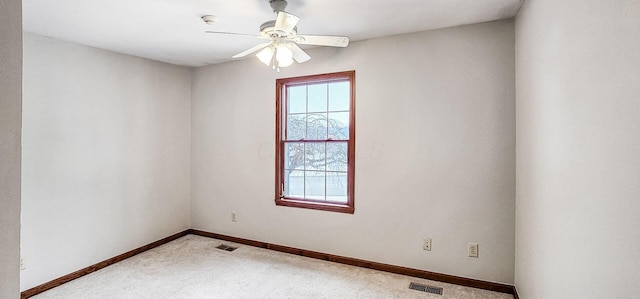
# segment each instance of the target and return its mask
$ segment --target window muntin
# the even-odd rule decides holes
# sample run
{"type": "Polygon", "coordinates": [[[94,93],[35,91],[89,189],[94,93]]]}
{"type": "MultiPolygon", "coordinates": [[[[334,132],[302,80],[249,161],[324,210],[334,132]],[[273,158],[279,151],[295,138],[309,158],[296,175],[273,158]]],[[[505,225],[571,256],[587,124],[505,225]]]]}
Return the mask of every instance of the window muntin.
{"type": "Polygon", "coordinates": [[[354,83],[355,71],[276,80],[277,92],[276,101],[277,107],[276,190],[276,204],[349,213],[354,213],[353,197],[355,138],[354,83]]]}

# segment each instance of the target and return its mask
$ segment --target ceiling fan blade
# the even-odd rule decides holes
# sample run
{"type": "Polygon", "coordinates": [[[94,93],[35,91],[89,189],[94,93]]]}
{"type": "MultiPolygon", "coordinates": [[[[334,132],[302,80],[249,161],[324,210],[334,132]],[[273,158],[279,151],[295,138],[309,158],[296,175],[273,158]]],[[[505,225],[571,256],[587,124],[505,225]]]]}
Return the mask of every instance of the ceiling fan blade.
{"type": "Polygon", "coordinates": [[[228,32],[210,31],[205,31],[205,33],[220,34],[226,35],[230,35],[241,36],[258,38],[263,39],[269,39],[265,37],[260,35],[247,34],[239,33],[228,32]]]}
{"type": "Polygon", "coordinates": [[[293,52],[293,58],[296,62],[301,63],[305,62],[311,59],[311,58],[307,53],[294,43],[290,43],[292,52],[293,52]]]}
{"type": "Polygon", "coordinates": [[[231,57],[234,58],[240,58],[246,56],[264,48],[270,45],[272,43],[270,42],[265,42],[267,43],[262,43],[255,46],[249,49],[237,54],[231,57]]]}
{"type": "Polygon", "coordinates": [[[297,44],[308,45],[331,46],[334,47],[347,47],[349,43],[349,38],[345,36],[333,36],[311,35],[298,35],[293,39],[297,44]]]}
{"type": "Polygon", "coordinates": [[[299,21],[300,19],[299,17],[289,13],[282,11],[278,11],[277,17],[274,28],[275,30],[284,32],[285,35],[288,35],[295,27],[299,21]]]}

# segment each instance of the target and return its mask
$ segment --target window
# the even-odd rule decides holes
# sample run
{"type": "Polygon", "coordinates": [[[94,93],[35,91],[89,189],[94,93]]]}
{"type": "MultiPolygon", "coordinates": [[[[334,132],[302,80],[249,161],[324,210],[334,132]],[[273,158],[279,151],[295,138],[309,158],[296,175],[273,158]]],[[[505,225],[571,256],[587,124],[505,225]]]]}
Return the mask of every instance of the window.
{"type": "Polygon", "coordinates": [[[354,213],[355,114],[355,71],[344,72],[283,79],[276,80],[276,201],[277,205],[350,213],[354,213]]]}

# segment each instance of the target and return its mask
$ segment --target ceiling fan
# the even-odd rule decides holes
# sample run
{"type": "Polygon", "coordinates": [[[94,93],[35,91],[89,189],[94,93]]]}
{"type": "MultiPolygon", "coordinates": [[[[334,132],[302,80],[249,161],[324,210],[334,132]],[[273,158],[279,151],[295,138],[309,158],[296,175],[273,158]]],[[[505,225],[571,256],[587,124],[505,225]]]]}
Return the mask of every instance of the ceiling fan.
{"type": "Polygon", "coordinates": [[[344,36],[306,35],[298,34],[296,26],[301,18],[285,11],[288,2],[284,0],[269,0],[270,6],[277,15],[276,19],[263,23],[260,27],[260,35],[254,35],[228,32],[204,31],[207,33],[246,36],[269,40],[271,41],[262,43],[235,55],[231,58],[241,58],[253,53],[258,52],[256,55],[260,61],[278,71],[283,67],[290,66],[294,60],[300,64],[312,58],[297,45],[309,45],[339,47],[347,47],[349,43],[349,38],[344,36]]]}

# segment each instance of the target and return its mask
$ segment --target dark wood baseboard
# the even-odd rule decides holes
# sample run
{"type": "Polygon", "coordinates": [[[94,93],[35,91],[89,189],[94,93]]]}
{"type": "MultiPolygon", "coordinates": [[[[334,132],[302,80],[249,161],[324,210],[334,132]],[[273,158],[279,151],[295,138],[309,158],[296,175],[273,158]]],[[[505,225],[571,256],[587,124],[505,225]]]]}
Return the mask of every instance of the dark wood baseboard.
{"type": "Polygon", "coordinates": [[[190,234],[213,238],[286,253],[355,266],[415,277],[448,283],[505,293],[514,295],[514,299],[519,299],[515,286],[461,277],[392,265],[334,255],[252,240],[192,229],[189,229],[170,236],[108,259],[53,280],[21,292],[21,298],[28,298],[93,272],[174,240],[190,234]]]}
{"type": "Polygon", "coordinates": [[[68,282],[116,263],[141,253],[169,242],[192,233],[190,229],[189,229],[170,236],[143,246],[103,261],[61,277],[21,292],[21,298],[28,298],[68,282]]]}
{"type": "Polygon", "coordinates": [[[273,250],[302,256],[339,263],[382,271],[448,283],[464,286],[500,292],[514,295],[516,299],[518,298],[514,286],[444,274],[427,271],[392,265],[351,258],[301,249],[274,244],[213,233],[200,230],[190,229],[189,233],[196,235],[207,237],[273,250]]]}

